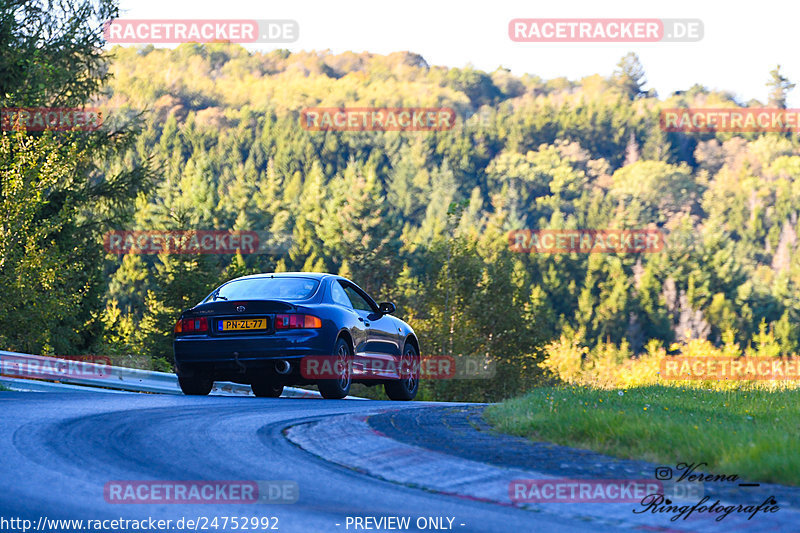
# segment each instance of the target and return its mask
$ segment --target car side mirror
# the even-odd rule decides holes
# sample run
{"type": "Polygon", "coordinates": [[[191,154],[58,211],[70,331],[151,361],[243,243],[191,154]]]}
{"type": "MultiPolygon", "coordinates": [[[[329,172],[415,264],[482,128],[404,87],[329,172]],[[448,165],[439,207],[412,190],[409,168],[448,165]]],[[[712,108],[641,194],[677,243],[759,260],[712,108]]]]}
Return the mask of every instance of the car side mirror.
{"type": "Polygon", "coordinates": [[[390,302],[381,302],[379,305],[379,309],[381,314],[385,315],[394,313],[396,310],[396,308],[394,304],[390,302]]]}

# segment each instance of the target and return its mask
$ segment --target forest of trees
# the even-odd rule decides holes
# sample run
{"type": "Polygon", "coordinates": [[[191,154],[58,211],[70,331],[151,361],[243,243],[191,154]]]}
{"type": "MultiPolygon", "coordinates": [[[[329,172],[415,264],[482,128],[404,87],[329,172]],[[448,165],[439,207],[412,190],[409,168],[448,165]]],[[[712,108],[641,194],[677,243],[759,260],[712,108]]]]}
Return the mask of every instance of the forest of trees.
{"type": "MultiPolygon", "coordinates": [[[[171,369],[171,333],[175,318],[225,279],[262,271],[327,271],[348,276],[378,298],[397,302],[399,315],[417,330],[425,354],[480,355],[498,363],[495,379],[428,383],[422,397],[491,400],[514,395],[540,382],[543,346],[564,335],[590,347],[602,342],[626,345],[636,355],[653,339],[665,344],[699,337],[720,345],[726,335],[745,346],[766,327],[784,355],[800,352],[799,252],[800,148],[795,135],[772,133],[665,133],[659,126],[660,108],[783,105],[793,85],[777,69],[765,74],[765,102],[745,102],[698,85],[666,97],[647,89],[644,68],[633,53],[623,57],[614,73],[574,80],[516,76],[501,67],[493,72],[432,66],[415,53],[254,52],[229,44],[184,44],[175,48],[115,47],[79,64],[95,73],[91,60],[109,65],[86,91],[56,91],[70,76],[40,80],[54,71],[20,68],[26,84],[0,88],[1,106],[53,104],[57,93],[106,109],[106,129],[96,133],[45,135],[2,132],[0,283],[10,304],[0,311],[0,348],[40,354],[145,354],[157,369],[171,369]],[[293,236],[289,251],[274,255],[103,255],[102,235],[109,230],[206,229],[254,230],[293,236]],[[667,236],[663,252],[647,254],[519,254],[509,250],[508,231],[526,228],[660,228],[667,236]],[[300,127],[300,111],[311,106],[449,106],[459,113],[454,129],[441,132],[314,132],[300,127]]],[[[12,38],[20,57],[0,56],[5,65],[24,64],[25,31],[12,38]]]]}

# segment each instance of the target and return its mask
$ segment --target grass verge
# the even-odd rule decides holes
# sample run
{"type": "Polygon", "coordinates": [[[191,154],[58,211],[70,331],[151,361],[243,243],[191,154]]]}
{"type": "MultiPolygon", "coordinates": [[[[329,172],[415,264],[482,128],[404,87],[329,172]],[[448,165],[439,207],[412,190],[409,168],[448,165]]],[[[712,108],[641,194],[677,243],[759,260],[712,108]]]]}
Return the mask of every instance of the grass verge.
{"type": "Polygon", "coordinates": [[[795,451],[800,436],[800,390],[787,389],[774,391],[756,390],[722,391],[655,386],[621,390],[608,390],[583,387],[538,388],[524,396],[487,408],[486,420],[502,432],[600,452],[619,457],[641,459],[673,466],[680,462],[709,464],[699,469],[707,472],[738,475],[742,479],[800,485],[800,455],[795,451]]]}

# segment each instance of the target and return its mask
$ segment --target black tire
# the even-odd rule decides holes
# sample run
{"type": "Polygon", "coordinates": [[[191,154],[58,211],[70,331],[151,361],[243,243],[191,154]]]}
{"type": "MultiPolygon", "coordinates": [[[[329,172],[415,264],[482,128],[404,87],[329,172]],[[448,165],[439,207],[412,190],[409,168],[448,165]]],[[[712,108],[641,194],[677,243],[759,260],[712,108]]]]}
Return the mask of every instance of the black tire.
{"type": "Polygon", "coordinates": [[[204,376],[180,376],[179,374],[178,379],[180,388],[185,395],[198,396],[204,396],[209,394],[213,388],[214,382],[212,378],[204,376]]]}
{"type": "Polygon", "coordinates": [[[334,367],[337,371],[341,371],[337,379],[318,381],[318,388],[323,398],[328,399],[341,399],[346,397],[349,393],[352,380],[351,370],[352,360],[352,352],[348,343],[344,338],[338,338],[334,351],[335,361],[334,367]]]}
{"type": "Polygon", "coordinates": [[[256,397],[261,397],[276,398],[280,397],[285,385],[268,380],[259,380],[259,381],[251,383],[251,389],[256,397]]]}
{"type": "Polygon", "coordinates": [[[401,373],[406,375],[400,379],[384,383],[384,390],[389,399],[395,401],[408,401],[413,400],[417,393],[419,388],[420,376],[420,360],[416,350],[413,345],[406,343],[400,362],[401,373]]]}

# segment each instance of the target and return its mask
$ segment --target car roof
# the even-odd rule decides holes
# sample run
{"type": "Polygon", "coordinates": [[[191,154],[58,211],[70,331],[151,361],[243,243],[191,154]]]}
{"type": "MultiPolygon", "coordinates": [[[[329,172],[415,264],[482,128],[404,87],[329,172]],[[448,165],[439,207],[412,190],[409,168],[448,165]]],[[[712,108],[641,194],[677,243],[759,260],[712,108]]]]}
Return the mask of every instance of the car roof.
{"type": "Polygon", "coordinates": [[[321,280],[327,277],[340,277],[333,274],[316,272],[282,272],[278,273],[261,273],[244,276],[235,279],[247,279],[269,277],[301,277],[321,280]]]}

